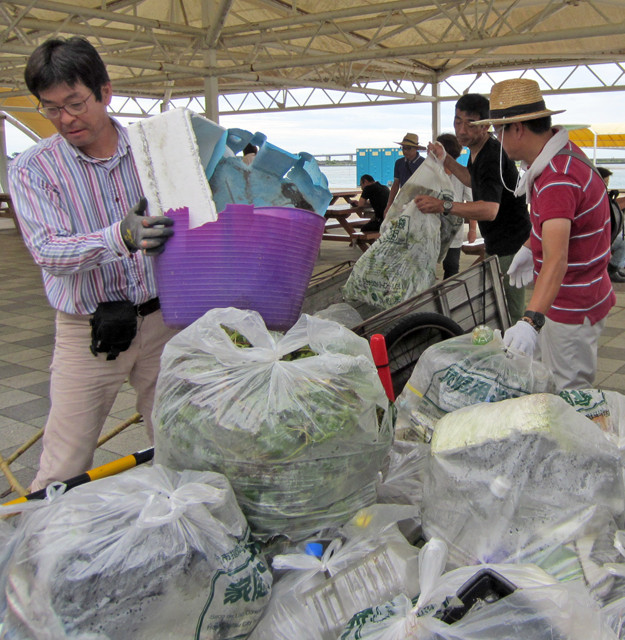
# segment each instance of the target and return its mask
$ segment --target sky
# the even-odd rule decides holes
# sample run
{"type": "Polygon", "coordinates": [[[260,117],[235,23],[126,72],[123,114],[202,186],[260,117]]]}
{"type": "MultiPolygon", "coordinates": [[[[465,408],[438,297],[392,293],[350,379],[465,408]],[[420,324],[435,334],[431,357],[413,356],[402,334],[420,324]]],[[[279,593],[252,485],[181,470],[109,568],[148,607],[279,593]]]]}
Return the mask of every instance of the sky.
{"type": "MultiPolygon", "coordinates": [[[[428,142],[431,136],[431,106],[428,102],[398,105],[357,107],[295,112],[271,112],[260,114],[222,116],[219,123],[226,128],[239,127],[253,132],[259,131],[265,134],[269,142],[290,152],[306,151],[313,154],[329,154],[354,153],[357,148],[378,147],[392,147],[408,132],[418,133],[420,141],[428,142]]],[[[564,96],[546,96],[546,102],[549,109],[566,109],[566,113],[554,116],[554,124],[585,124],[614,123],[623,121],[623,105],[625,101],[625,91],[609,93],[575,94],[564,96]]],[[[32,146],[33,141],[8,123],[7,128],[7,152],[9,156],[32,146]]],[[[454,101],[441,103],[441,132],[453,130],[454,101]]],[[[612,156],[618,154],[609,149],[598,153],[612,156]]]]}

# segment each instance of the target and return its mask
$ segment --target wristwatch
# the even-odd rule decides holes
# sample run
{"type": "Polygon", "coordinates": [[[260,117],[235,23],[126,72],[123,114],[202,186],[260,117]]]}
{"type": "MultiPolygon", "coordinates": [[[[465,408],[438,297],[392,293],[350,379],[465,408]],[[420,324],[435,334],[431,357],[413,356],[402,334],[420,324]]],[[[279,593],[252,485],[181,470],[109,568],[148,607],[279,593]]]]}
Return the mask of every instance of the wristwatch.
{"type": "Polygon", "coordinates": [[[444,200],[443,203],[443,209],[444,209],[443,213],[444,215],[448,215],[453,207],[453,202],[448,200],[444,200]]]}
{"type": "Polygon", "coordinates": [[[533,311],[526,311],[521,319],[522,320],[529,323],[530,325],[534,327],[537,332],[540,332],[545,323],[545,316],[541,313],[533,311]]]}

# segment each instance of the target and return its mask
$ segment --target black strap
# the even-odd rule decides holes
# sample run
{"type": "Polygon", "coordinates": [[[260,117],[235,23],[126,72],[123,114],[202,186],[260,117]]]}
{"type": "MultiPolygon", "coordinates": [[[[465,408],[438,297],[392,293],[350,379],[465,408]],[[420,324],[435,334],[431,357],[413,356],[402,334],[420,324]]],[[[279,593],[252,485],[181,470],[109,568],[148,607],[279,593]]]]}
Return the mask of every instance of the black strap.
{"type": "Polygon", "coordinates": [[[556,155],[564,155],[576,158],[582,162],[594,171],[603,180],[597,168],[588,158],[573,151],[568,149],[561,149],[556,155]]]}

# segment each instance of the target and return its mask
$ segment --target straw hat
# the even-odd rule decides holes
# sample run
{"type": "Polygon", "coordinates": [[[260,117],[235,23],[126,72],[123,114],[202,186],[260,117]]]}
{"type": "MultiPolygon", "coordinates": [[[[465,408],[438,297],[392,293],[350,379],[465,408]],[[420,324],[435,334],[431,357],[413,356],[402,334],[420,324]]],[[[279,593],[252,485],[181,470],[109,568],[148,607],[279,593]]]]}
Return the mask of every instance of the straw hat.
{"type": "Polygon", "coordinates": [[[419,144],[419,139],[417,134],[411,133],[407,133],[401,142],[394,142],[397,144],[404,146],[410,146],[414,147],[418,150],[424,150],[427,148],[419,144]]]}
{"type": "Polygon", "coordinates": [[[490,96],[490,114],[488,119],[474,122],[475,125],[488,124],[503,124],[531,120],[565,112],[564,110],[554,111],[547,109],[538,84],[535,80],[521,78],[502,81],[493,85],[490,96]]]}

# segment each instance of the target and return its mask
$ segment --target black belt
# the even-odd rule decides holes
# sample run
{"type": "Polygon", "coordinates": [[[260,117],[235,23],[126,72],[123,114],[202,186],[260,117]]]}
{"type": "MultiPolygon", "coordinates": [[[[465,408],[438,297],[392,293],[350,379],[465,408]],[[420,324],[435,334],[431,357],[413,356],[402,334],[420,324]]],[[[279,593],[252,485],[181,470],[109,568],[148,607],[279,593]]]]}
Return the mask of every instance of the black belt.
{"type": "Polygon", "coordinates": [[[147,316],[157,311],[161,308],[159,298],[157,297],[135,306],[136,315],[140,317],[147,316]]]}

